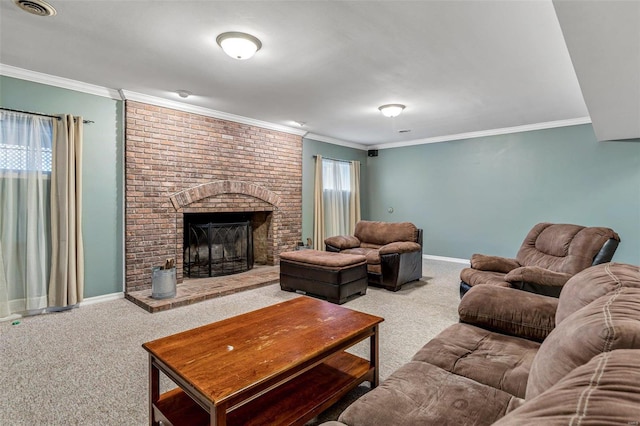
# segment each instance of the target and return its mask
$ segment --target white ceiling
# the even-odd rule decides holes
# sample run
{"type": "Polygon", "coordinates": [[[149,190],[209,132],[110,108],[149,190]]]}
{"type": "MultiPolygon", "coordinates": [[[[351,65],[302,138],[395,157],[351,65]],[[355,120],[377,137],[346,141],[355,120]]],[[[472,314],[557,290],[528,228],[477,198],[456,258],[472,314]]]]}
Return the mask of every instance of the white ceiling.
{"type": "MultiPolygon", "coordinates": [[[[294,121],[305,122],[303,129],[312,135],[371,147],[550,122],[584,120],[589,115],[552,1],[187,1],[49,0],[59,13],[48,19],[25,13],[9,0],[0,0],[0,64],[111,88],[124,90],[294,128],[294,121]],[[228,31],[248,32],[262,40],[263,48],[249,61],[237,61],[225,55],[215,42],[216,35],[228,31]],[[403,114],[393,119],[383,117],[376,108],[385,103],[402,103],[407,106],[403,114]],[[174,93],[176,89],[187,89],[195,94],[184,101],[174,93]]],[[[562,14],[571,22],[571,4],[562,14]]],[[[571,40],[582,50],[581,40],[571,40]]]]}

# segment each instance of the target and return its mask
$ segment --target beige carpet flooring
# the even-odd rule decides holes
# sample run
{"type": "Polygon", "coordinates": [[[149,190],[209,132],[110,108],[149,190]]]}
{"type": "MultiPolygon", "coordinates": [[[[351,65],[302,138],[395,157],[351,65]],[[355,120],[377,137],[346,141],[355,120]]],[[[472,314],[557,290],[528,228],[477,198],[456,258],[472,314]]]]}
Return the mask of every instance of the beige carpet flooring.
{"type": "MultiPolygon", "coordinates": [[[[69,311],[24,318],[16,326],[9,322],[0,323],[0,425],[148,425],[148,358],[141,346],[144,342],[286,300],[300,295],[281,291],[276,284],[161,312],[152,314],[124,299],[90,305],[69,311]]],[[[464,265],[437,261],[424,261],[423,278],[395,293],[371,287],[365,296],[353,299],[342,306],[385,317],[380,329],[380,378],[384,379],[402,364],[408,361],[421,346],[446,327],[458,321],[457,315],[459,272],[464,265]]],[[[335,418],[348,402],[367,389],[362,385],[336,407],[327,411],[309,424],[315,424],[335,418]]],[[[354,348],[353,352],[366,357],[368,353],[368,344],[362,343],[354,348]]],[[[163,391],[174,387],[166,377],[162,382],[163,391]]]]}

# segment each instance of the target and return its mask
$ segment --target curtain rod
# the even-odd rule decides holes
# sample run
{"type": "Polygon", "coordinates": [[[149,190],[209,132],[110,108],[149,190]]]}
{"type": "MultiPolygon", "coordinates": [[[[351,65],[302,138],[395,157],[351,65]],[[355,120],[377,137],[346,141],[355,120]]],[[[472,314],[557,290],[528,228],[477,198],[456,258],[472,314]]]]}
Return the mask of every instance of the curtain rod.
{"type": "MultiPolygon", "coordinates": [[[[0,107],[0,109],[12,112],[14,112],[33,115],[40,116],[49,117],[59,119],[61,117],[53,115],[35,112],[24,111],[2,107],[0,107]]],[[[88,120],[83,120],[83,123],[88,124],[94,123],[94,121],[88,120]]]]}
{"type": "MultiPolygon", "coordinates": [[[[354,160],[350,160],[338,159],[322,156],[323,159],[327,159],[329,160],[341,162],[345,162],[350,163],[352,161],[356,161],[354,160]]],[[[313,155],[314,158],[316,158],[319,156],[317,155],[313,155]]]]}

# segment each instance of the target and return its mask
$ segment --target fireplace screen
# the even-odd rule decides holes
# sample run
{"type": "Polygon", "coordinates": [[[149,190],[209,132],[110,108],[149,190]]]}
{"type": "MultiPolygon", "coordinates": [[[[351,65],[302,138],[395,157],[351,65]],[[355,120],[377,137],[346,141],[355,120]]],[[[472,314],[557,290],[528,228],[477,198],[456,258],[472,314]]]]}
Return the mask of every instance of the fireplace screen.
{"type": "Polygon", "coordinates": [[[247,222],[192,224],[188,224],[188,240],[184,255],[184,275],[191,278],[198,277],[209,277],[233,274],[247,271],[253,267],[253,251],[251,223],[247,222]]]}

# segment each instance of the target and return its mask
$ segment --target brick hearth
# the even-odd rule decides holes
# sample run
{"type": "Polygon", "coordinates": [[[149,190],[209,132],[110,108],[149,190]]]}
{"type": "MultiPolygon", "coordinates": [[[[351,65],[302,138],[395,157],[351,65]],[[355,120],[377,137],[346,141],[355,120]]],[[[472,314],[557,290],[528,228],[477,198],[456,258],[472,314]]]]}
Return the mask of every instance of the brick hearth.
{"type": "Polygon", "coordinates": [[[166,259],[175,257],[178,283],[183,282],[183,214],[211,212],[260,212],[255,220],[254,239],[260,246],[256,262],[271,266],[279,264],[279,252],[293,249],[301,237],[302,207],[302,138],[296,135],[135,102],[126,101],[125,188],[126,211],[125,215],[126,293],[151,289],[151,267],[162,265],[166,259]]]}
{"type": "Polygon", "coordinates": [[[182,284],[177,285],[175,298],[155,299],[151,297],[152,293],[151,289],[128,292],[124,297],[151,313],[188,305],[202,301],[260,287],[279,282],[279,266],[258,266],[248,271],[233,275],[196,279],[185,279],[182,284]]]}

